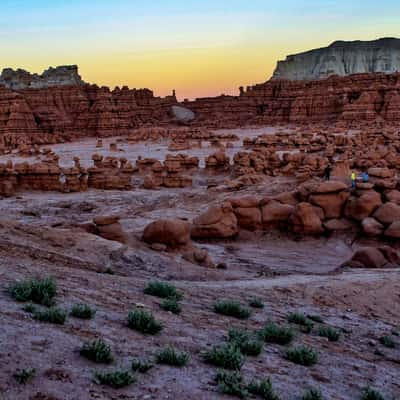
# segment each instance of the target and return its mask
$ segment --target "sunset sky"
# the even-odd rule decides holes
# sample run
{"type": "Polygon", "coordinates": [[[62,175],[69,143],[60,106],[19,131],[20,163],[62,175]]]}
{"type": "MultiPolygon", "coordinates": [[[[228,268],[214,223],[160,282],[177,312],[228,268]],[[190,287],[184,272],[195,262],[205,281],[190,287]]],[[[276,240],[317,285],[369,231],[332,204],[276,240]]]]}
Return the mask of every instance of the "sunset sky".
{"type": "Polygon", "coordinates": [[[1,67],[19,67],[34,72],[41,72],[50,66],[78,63],[83,79],[91,83],[110,86],[149,87],[158,95],[164,96],[176,88],[179,99],[221,94],[237,94],[238,87],[265,81],[271,76],[277,60],[289,54],[327,45],[336,40],[374,39],[380,37],[400,37],[400,1],[384,0],[322,0],[146,0],[1,0],[0,27],[0,43],[1,67]]]}

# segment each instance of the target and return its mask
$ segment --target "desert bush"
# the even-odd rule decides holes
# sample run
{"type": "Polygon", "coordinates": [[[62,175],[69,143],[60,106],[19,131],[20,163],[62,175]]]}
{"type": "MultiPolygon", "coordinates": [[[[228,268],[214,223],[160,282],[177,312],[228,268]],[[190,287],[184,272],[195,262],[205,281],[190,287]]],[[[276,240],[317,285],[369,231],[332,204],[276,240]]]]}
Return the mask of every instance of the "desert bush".
{"type": "Polygon", "coordinates": [[[260,338],[262,338],[265,342],[278,344],[283,345],[289,344],[295,337],[295,333],[292,328],[284,326],[280,326],[272,322],[268,322],[259,333],[260,338]]]}
{"type": "Polygon", "coordinates": [[[219,300],[214,306],[214,310],[216,313],[241,319],[246,319],[250,317],[251,311],[247,308],[243,307],[239,302],[232,300],[219,300]]]}
{"type": "Polygon", "coordinates": [[[177,291],[177,289],[173,286],[167,283],[158,281],[150,281],[144,290],[145,294],[157,297],[164,298],[173,298],[177,300],[181,300],[183,297],[183,295],[177,291]]]}
{"type": "Polygon", "coordinates": [[[140,310],[131,311],[128,315],[128,327],[135,330],[145,334],[154,335],[161,331],[163,327],[161,323],[155,319],[152,313],[146,311],[140,310]]]}
{"type": "Polygon", "coordinates": [[[310,389],[306,391],[305,392],[302,397],[302,400],[323,400],[323,397],[321,391],[316,389],[310,389]]]}
{"type": "Polygon", "coordinates": [[[36,373],[36,369],[34,368],[28,368],[26,369],[19,369],[14,373],[14,377],[19,384],[25,384],[29,382],[34,377],[36,373]]]}
{"type": "Polygon", "coordinates": [[[152,368],[153,368],[154,365],[151,363],[147,361],[138,359],[133,359],[131,363],[131,368],[134,372],[145,373],[152,368]]]}
{"type": "Polygon", "coordinates": [[[286,353],[287,359],[294,363],[299,364],[305,366],[311,366],[317,363],[318,359],[318,353],[310,347],[304,346],[298,346],[300,347],[295,347],[288,349],[286,353]]]}
{"type": "Polygon", "coordinates": [[[379,340],[382,345],[388,348],[395,348],[396,346],[396,344],[394,340],[391,336],[386,335],[386,336],[381,337],[379,340]]]}
{"type": "Polygon", "coordinates": [[[319,336],[328,338],[328,340],[334,342],[334,341],[338,341],[340,337],[340,332],[337,330],[331,327],[323,326],[321,326],[318,331],[318,334],[319,336]]]}
{"type": "Polygon", "coordinates": [[[95,379],[94,379],[96,383],[112,387],[112,388],[117,389],[125,387],[130,385],[135,382],[134,377],[128,371],[120,370],[116,370],[112,372],[98,372],[100,371],[95,372],[95,379]]]}
{"type": "Polygon", "coordinates": [[[163,310],[171,312],[178,315],[179,314],[181,313],[182,309],[181,305],[178,302],[175,298],[166,298],[160,305],[160,306],[163,310]]]}
{"type": "Polygon", "coordinates": [[[384,396],[378,391],[370,387],[367,387],[363,392],[362,396],[362,400],[385,400],[384,396]]]}
{"type": "Polygon", "coordinates": [[[214,365],[225,369],[234,370],[240,370],[243,364],[244,360],[243,356],[240,350],[236,344],[229,343],[225,345],[218,347],[214,346],[211,350],[209,350],[203,354],[203,358],[206,363],[214,365]]]}
{"type": "Polygon", "coordinates": [[[55,282],[52,278],[48,277],[47,278],[39,279],[35,278],[16,283],[12,285],[9,289],[11,296],[16,300],[20,302],[25,302],[30,301],[34,303],[39,304],[46,306],[50,306],[54,304],[54,298],[57,292],[57,287],[55,282]]]}
{"type": "Polygon", "coordinates": [[[215,378],[216,383],[217,381],[219,391],[224,394],[238,397],[242,399],[246,398],[248,394],[247,390],[242,377],[238,372],[233,372],[219,371],[215,378]]]}
{"type": "Polygon", "coordinates": [[[41,322],[47,322],[49,323],[63,325],[65,321],[67,316],[67,312],[64,310],[58,307],[52,307],[47,309],[41,310],[34,310],[33,313],[33,318],[41,322]]]}
{"type": "Polygon", "coordinates": [[[109,364],[113,362],[113,358],[112,353],[110,346],[106,344],[103,340],[99,339],[94,341],[86,343],[81,347],[80,351],[80,355],[94,362],[99,363],[109,364]]]}
{"type": "Polygon", "coordinates": [[[175,348],[171,347],[166,347],[157,354],[157,362],[160,364],[164,364],[172,366],[181,367],[185,366],[187,363],[189,359],[189,355],[187,353],[183,352],[178,352],[175,348]]]}
{"type": "Polygon", "coordinates": [[[90,307],[89,305],[85,304],[75,304],[72,308],[70,314],[71,316],[82,319],[89,319],[93,318],[96,313],[96,310],[90,307]]]}
{"type": "Polygon", "coordinates": [[[271,380],[268,377],[267,379],[263,379],[258,381],[252,381],[247,387],[248,391],[252,394],[261,397],[262,399],[269,400],[279,400],[279,397],[275,392],[273,388],[271,380]]]}
{"type": "Polygon", "coordinates": [[[244,355],[253,356],[257,356],[261,353],[263,346],[263,342],[249,332],[245,330],[237,329],[231,329],[228,334],[228,341],[233,344],[237,345],[240,350],[244,355]]]}
{"type": "Polygon", "coordinates": [[[261,309],[264,308],[264,304],[262,300],[260,298],[254,297],[250,299],[248,303],[250,307],[261,309]]]}
{"type": "Polygon", "coordinates": [[[307,318],[312,321],[318,323],[322,323],[324,322],[322,317],[318,315],[307,315],[307,318]]]}
{"type": "Polygon", "coordinates": [[[28,304],[26,304],[23,308],[24,311],[32,314],[37,310],[37,308],[34,304],[30,303],[28,304]]]}
{"type": "Polygon", "coordinates": [[[297,313],[292,313],[288,315],[287,319],[289,323],[297,324],[301,327],[301,331],[305,333],[310,333],[313,327],[313,322],[307,318],[305,314],[299,313],[295,312],[297,313]]]}

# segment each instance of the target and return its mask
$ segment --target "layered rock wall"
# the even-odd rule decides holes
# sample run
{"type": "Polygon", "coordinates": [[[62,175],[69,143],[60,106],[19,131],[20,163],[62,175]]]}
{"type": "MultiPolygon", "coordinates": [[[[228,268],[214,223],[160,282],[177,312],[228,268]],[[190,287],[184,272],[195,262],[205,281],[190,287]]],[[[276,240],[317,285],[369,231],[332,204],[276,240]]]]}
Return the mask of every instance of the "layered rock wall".
{"type": "Polygon", "coordinates": [[[288,56],[285,61],[279,61],[276,69],[273,75],[273,79],[304,80],[310,80],[323,79],[333,75],[344,76],[361,73],[374,73],[379,72],[391,74],[390,73],[400,72],[400,39],[390,38],[385,38],[372,41],[337,41],[326,47],[288,56]]]}

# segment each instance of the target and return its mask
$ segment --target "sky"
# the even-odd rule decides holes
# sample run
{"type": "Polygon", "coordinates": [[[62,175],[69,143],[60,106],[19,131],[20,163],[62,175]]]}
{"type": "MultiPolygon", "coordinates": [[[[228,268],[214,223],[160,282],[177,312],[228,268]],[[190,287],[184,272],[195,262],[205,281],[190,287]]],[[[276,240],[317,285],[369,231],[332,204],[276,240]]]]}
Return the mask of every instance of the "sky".
{"type": "Polygon", "coordinates": [[[267,81],[271,76],[277,61],[291,54],[328,45],[335,40],[370,40],[382,37],[400,37],[400,0],[323,0],[141,0],[1,0],[0,27],[0,67],[22,68],[34,72],[41,72],[51,66],[77,64],[83,79],[88,82],[112,87],[126,85],[132,88],[149,87],[157,96],[165,96],[175,89],[179,99],[239,93],[237,88],[267,81]]]}

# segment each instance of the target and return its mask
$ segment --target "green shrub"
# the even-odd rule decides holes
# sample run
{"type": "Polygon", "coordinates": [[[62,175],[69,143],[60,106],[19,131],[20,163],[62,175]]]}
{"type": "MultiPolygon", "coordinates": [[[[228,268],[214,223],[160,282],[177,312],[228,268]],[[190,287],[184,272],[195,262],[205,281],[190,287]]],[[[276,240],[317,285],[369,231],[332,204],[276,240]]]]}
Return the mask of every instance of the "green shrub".
{"type": "Polygon", "coordinates": [[[340,332],[337,330],[331,327],[323,326],[321,326],[318,331],[318,334],[319,336],[328,338],[328,340],[334,342],[339,340],[340,336],[340,332]]]}
{"type": "Polygon", "coordinates": [[[324,322],[322,317],[318,315],[307,315],[307,317],[308,319],[317,323],[322,323],[324,322]]]}
{"type": "Polygon", "coordinates": [[[37,310],[37,308],[34,304],[30,303],[28,304],[26,304],[23,308],[24,311],[32,314],[37,310]]]}
{"type": "Polygon", "coordinates": [[[72,308],[70,314],[71,316],[82,319],[89,319],[93,318],[96,313],[96,310],[91,308],[89,305],[85,304],[75,304],[72,308]]]}
{"type": "Polygon", "coordinates": [[[299,313],[290,313],[287,318],[289,323],[291,323],[296,324],[300,326],[302,332],[307,333],[311,332],[313,325],[312,321],[311,321],[307,318],[305,314],[299,313]]]}
{"type": "Polygon", "coordinates": [[[250,310],[242,306],[239,302],[231,300],[222,300],[217,302],[214,306],[214,310],[216,313],[241,319],[245,319],[249,318],[251,314],[250,310]]]}
{"type": "Polygon", "coordinates": [[[101,273],[111,275],[115,275],[115,274],[114,270],[110,267],[108,267],[101,273]]]}
{"type": "Polygon", "coordinates": [[[112,353],[110,346],[106,344],[103,340],[100,339],[87,343],[86,343],[81,347],[80,351],[80,355],[94,362],[99,363],[109,364],[113,362],[113,358],[112,353]]]}
{"type": "Polygon", "coordinates": [[[181,300],[183,297],[183,295],[177,291],[177,289],[173,286],[167,283],[158,281],[152,281],[151,283],[150,281],[144,290],[145,294],[157,297],[164,298],[173,298],[177,300],[181,300]]]}
{"type": "Polygon", "coordinates": [[[374,389],[370,387],[367,387],[364,391],[362,396],[362,400],[385,400],[384,396],[381,393],[374,389]]]}
{"type": "Polygon", "coordinates": [[[322,392],[316,389],[309,389],[303,394],[302,399],[303,400],[323,400],[322,392]]]}
{"type": "Polygon", "coordinates": [[[166,347],[157,354],[157,362],[160,364],[164,364],[172,366],[181,367],[185,366],[187,363],[189,359],[189,355],[187,353],[183,352],[178,352],[175,348],[171,347],[166,347]]]}
{"type": "Polygon", "coordinates": [[[263,342],[256,338],[252,334],[245,330],[237,329],[230,329],[228,336],[228,341],[233,344],[237,345],[240,350],[244,355],[253,356],[257,356],[261,353],[263,346],[263,342]]]}
{"type": "Polygon", "coordinates": [[[382,345],[388,348],[395,348],[396,346],[396,344],[394,340],[391,336],[386,336],[388,335],[381,337],[379,340],[382,345]]]}
{"type": "Polygon", "coordinates": [[[178,315],[179,314],[180,314],[182,310],[181,306],[177,301],[175,298],[166,298],[160,305],[160,306],[163,310],[171,312],[178,315]]]}
{"type": "Polygon", "coordinates": [[[248,304],[249,304],[250,307],[261,309],[264,308],[264,304],[263,302],[260,298],[254,297],[250,299],[248,304]]]}
{"type": "Polygon", "coordinates": [[[98,372],[100,371],[95,372],[95,382],[98,384],[106,385],[111,387],[117,389],[128,386],[136,381],[129,371],[117,370],[112,372],[98,372]]]}
{"type": "Polygon", "coordinates": [[[280,326],[272,322],[268,322],[259,333],[260,336],[265,342],[278,344],[283,345],[289,344],[295,337],[295,333],[292,328],[284,326],[280,326]]]}
{"type": "Polygon", "coordinates": [[[57,287],[55,282],[52,278],[46,277],[48,278],[38,279],[35,278],[16,283],[10,287],[9,291],[12,297],[16,300],[20,302],[25,302],[30,301],[34,303],[39,304],[46,306],[50,306],[54,304],[54,298],[57,292],[57,287]]]}
{"type": "Polygon", "coordinates": [[[160,332],[163,328],[162,324],[154,318],[153,314],[149,312],[141,310],[131,311],[128,315],[128,327],[135,330],[145,334],[154,335],[160,332]]]}
{"type": "Polygon", "coordinates": [[[223,346],[219,347],[214,346],[212,349],[204,353],[203,357],[205,362],[225,369],[234,370],[240,370],[243,364],[244,360],[243,356],[240,350],[236,344],[229,343],[223,346]]]}
{"type": "Polygon", "coordinates": [[[253,381],[249,384],[247,388],[250,393],[254,395],[259,396],[263,399],[268,400],[279,400],[279,396],[277,395],[273,389],[272,383],[270,379],[269,378],[267,379],[263,379],[259,381],[253,381]]]}
{"type": "Polygon", "coordinates": [[[34,368],[28,368],[26,369],[18,370],[14,373],[14,377],[19,384],[25,384],[29,381],[34,377],[36,373],[36,369],[34,368]]]}
{"type": "Polygon", "coordinates": [[[238,397],[242,399],[246,398],[248,394],[245,384],[243,383],[243,379],[241,375],[237,372],[233,372],[219,371],[216,376],[215,379],[218,385],[219,391],[224,394],[238,397]]]}
{"type": "Polygon", "coordinates": [[[134,372],[145,373],[152,368],[153,368],[154,365],[151,363],[150,362],[138,359],[133,359],[131,364],[131,368],[134,372]]]}
{"type": "Polygon", "coordinates": [[[295,347],[288,349],[286,353],[287,359],[294,363],[299,364],[305,366],[311,366],[317,363],[318,359],[318,353],[310,347],[304,346],[298,346],[300,347],[295,347]]]}
{"type": "Polygon", "coordinates": [[[67,312],[64,310],[57,307],[51,307],[51,308],[43,310],[35,310],[33,313],[33,318],[41,322],[47,322],[49,323],[63,325],[65,321],[67,316],[67,312]]]}

